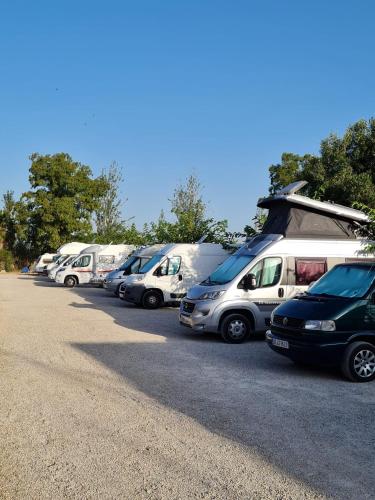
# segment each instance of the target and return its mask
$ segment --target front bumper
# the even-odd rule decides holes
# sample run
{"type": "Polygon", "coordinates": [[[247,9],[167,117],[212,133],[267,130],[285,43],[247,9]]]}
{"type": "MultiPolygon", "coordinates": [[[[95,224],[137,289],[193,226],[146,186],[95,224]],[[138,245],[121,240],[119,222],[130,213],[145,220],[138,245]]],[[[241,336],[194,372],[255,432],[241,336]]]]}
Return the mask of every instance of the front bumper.
{"type": "Polygon", "coordinates": [[[209,300],[200,301],[192,302],[194,301],[183,299],[180,305],[179,318],[180,324],[196,331],[218,332],[218,327],[213,318],[213,312],[215,308],[215,301],[209,300]]]}
{"type": "Polygon", "coordinates": [[[128,302],[133,303],[138,305],[141,304],[143,295],[146,290],[146,286],[139,284],[133,284],[129,286],[126,286],[125,291],[122,298],[121,294],[119,297],[128,302]]]}
{"type": "Polygon", "coordinates": [[[312,364],[329,365],[336,365],[340,364],[343,355],[348,343],[341,341],[336,341],[321,339],[317,337],[320,333],[313,334],[299,331],[296,336],[296,332],[285,331],[285,332],[276,331],[272,328],[266,332],[266,342],[272,350],[293,360],[312,364]],[[277,341],[285,341],[289,344],[287,348],[276,345],[277,341]]]}

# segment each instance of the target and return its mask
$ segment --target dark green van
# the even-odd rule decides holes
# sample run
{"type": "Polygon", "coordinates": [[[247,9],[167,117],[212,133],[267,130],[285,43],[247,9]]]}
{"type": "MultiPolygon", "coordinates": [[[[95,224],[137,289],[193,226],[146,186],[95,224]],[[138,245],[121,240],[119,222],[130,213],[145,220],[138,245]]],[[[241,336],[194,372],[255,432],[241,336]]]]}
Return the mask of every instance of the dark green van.
{"type": "Polygon", "coordinates": [[[290,358],[297,363],[332,365],[340,366],[345,377],[356,382],[366,382],[375,379],[375,263],[362,262],[337,265],[312,286],[308,291],[284,303],[275,309],[272,315],[270,329],[266,334],[267,344],[275,351],[290,358]]]}

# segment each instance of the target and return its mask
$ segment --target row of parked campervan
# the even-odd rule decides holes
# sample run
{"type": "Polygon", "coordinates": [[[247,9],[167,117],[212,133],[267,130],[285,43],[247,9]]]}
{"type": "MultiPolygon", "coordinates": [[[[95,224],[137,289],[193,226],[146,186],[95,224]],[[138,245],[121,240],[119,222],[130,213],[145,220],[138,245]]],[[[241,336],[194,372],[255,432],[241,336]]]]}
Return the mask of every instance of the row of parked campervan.
{"type": "Polygon", "coordinates": [[[70,287],[83,283],[101,282],[106,290],[126,301],[147,308],[156,308],[169,303],[180,303],[179,318],[181,325],[200,332],[218,332],[226,342],[239,343],[254,334],[266,331],[266,340],[273,350],[290,358],[297,363],[341,364],[344,375],[354,381],[368,381],[375,378],[375,266],[367,248],[367,243],[357,237],[357,228],[368,219],[362,212],[338,205],[316,201],[296,194],[303,184],[289,186],[274,196],[260,200],[258,206],[269,209],[267,221],[261,234],[252,238],[234,252],[225,249],[220,245],[207,243],[156,245],[140,249],[122,248],[122,254],[115,254],[114,245],[84,247],[78,255],[64,258],[48,274],[58,282],[70,287]],[[109,268],[121,262],[113,271],[109,268]]]}

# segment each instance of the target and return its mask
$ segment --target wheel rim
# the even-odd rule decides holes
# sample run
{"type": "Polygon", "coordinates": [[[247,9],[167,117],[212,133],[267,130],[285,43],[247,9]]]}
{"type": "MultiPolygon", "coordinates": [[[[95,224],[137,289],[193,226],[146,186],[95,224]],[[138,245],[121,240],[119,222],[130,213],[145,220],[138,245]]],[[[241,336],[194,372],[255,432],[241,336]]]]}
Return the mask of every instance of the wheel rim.
{"type": "Polygon", "coordinates": [[[228,331],[231,337],[235,339],[236,338],[241,338],[246,335],[247,329],[246,324],[241,320],[237,319],[230,322],[228,326],[228,331]]]}
{"type": "Polygon", "coordinates": [[[153,295],[151,295],[148,297],[148,301],[150,305],[156,305],[157,303],[157,297],[153,295]]]}
{"type": "Polygon", "coordinates": [[[366,349],[358,352],[354,358],[354,362],[353,363],[355,372],[358,376],[362,378],[366,378],[370,377],[375,374],[375,354],[370,350],[366,349]]]}

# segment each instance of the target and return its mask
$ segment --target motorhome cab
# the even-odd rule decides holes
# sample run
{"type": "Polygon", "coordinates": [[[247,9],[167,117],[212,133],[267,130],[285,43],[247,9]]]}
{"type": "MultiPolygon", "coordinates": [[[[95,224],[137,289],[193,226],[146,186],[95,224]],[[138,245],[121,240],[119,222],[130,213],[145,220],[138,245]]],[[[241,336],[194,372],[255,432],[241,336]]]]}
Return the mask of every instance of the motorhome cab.
{"type": "Polygon", "coordinates": [[[197,331],[220,333],[225,341],[233,343],[240,343],[252,333],[265,331],[270,323],[271,312],[276,306],[299,293],[306,291],[309,285],[318,279],[336,264],[364,258],[366,243],[356,238],[354,225],[367,221],[367,216],[359,211],[330,203],[320,202],[294,193],[307,183],[302,182],[288,186],[273,197],[259,200],[258,206],[269,209],[268,218],[261,234],[253,238],[222,264],[205,280],[191,288],[180,305],[180,323],[197,331]]]}
{"type": "Polygon", "coordinates": [[[202,243],[195,244],[170,244],[163,247],[161,251],[154,255],[140,270],[138,274],[134,274],[128,277],[125,289],[124,300],[149,308],[157,308],[164,303],[180,301],[190,287],[210,274],[229,254],[220,244],[202,243]]]}
{"type": "Polygon", "coordinates": [[[72,257],[76,257],[80,252],[91,245],[83,243],[77,242],[71,242],[65,244],[58,248],[57,253],[57,259],[53,262],[47,266],[47,273],[49,278],[54,280],[56,275],[57,270],[67,265],[72,261],[72,257]]]}
{"type": "Polygon", "coordinates": [[[48,265],[50,264],[54,265],[55,261],[58,259],[59,255],[57,254],[45,253],[38,258],[36,263],[35,266],[35,272],[41,274],[45,272],[47,268],[48,265]]]}
{"type": "Polygon", "coordinates": [[[366,382],[375,379],[375,260],[373,263],[365,262],[338,265],[325,275],[306,292],[279,306],[273,313],[270,330],[266,333],[266,340],[272,349],[298,363],[304,363],[340,366],[344,376],[355,382],[366,382]]]}
{"type": "Polygon", "coordinates": [[[132,274],[136,274],[156,253],[162,249],[164,245],[154,245],[143,248],[137,250],[117,269],[108,273],[104,281],[103,286],[107,291],[112,293],[117,296],[119,295],[119,290],[122,283],[126,283],[127,277],[132,274]]]}
{"type": "Polygon", "coordinates": [[[93,245],[84,249],[68,266],[61,268],[57,271],[55,281],[69,287],[73,287],[79,284],[83,284],[92,283],[99,274],[103,275],[111,271],[116,265],[116,263],[121,262],[128,257],[129,253],[133,251],[134,247],[129,245],[93,245]]]}

